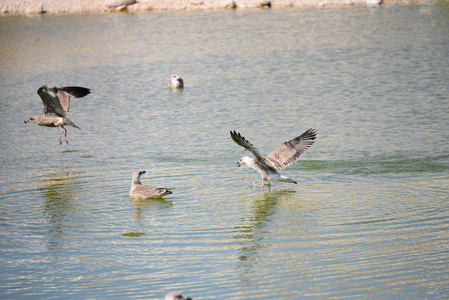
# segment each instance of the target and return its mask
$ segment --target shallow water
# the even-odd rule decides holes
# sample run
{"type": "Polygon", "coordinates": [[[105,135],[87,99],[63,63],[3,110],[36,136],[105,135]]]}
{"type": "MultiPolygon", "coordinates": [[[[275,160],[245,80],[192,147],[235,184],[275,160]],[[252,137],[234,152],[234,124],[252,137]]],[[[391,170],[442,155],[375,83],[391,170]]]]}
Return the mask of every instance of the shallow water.
{"type": "Polygon", "coordinates": [[[378,298],[445,298],[449,293],[449,209],[447,205],[449,184],[449,6],[446,1],[422,4],[262,10],[156,12],[131,14],[72,15],[0,18],[0,134],[1,171],[0,176],[0,298],[130,298],[161,299],[167,291],[179,290],[195,299],[378,298]],[[274,183],[271,191],[252,186],[261,181],[257,174],[235,164],[245,151],[230,139],[229,130],[238,130],[265,154],[287,139],[295,137],[310,127],[318,129],[316,144],[298,162],[281,173],[301,182],[297,185],[274,183]],[[42,104],[35,90],[43,84],[89,86],[93,94],[72,102],[71,119],[83,129],[68,128],[69,145],[58,145],[58,129],[22,123],[26,119],[41,112],[42,104]],[[149,171],[142,179],[144,184],[176,188],[173,194],[157,200],[131,201],[128,194],[132,172],[138,168],[149,171]],[[172,93],[166,86],[172,72],[184,78],[186,89],[172,93]]]}

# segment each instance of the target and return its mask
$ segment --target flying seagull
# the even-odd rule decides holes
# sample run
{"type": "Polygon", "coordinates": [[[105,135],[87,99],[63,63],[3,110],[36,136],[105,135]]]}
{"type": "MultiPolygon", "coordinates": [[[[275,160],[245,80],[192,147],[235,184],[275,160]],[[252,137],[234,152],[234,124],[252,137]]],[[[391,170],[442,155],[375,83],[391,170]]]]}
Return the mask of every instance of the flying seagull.
{"type": "Polygon", "coordinates": [[[172,194],[171,190],[175,188],[158,188],[146,186],[143,186],[140,180],[141,175],[146,173],[146,171],[134,171],[133,176],[131,187],[129,195],[130,198],[139,199],[147,199],[152,198],[161,197],[168,194],[172,194]]]}
{"type": "Polygon", "coordinates": [[[179,89],[184,88],[184,86],[183,79],[178,76],[177,74],[173,74],[172,76],[171,74],[170,80],[168,86],[172,89],[179,89]]]}
{"type": "Polygon", "coordinates": [[[186,297],[181,294],[182,293],[176,292],[171,292],[167,294],[166,295],[164,299],[165,300],[193,300],[189,297],[186,297]]]}
{"type": "Polygon", "coordinates": [[[90,89],[82,87],[74,86],[64,87],[60,88],[44,85],[38,89],[37,93],[38,93],[42,100],[44,107],[42,115],[29,118],[30,119],[24,121],[25,123],[32,122],[41,126],[54,127],[58,127],[60,131],[59,141],[62,145],[62,134],[64,131],[64,139],[68,145],[67,130],[63,127],[68,125],[80,129],[77,125],[76,125],[68,118],[70,109],[70,102],[72,97],[79,98],[86,96],[90,93],[90,89]]]}
{"type": "Polygon", "coordinates": [[[230,131],[230,135],[234,142],[243,147],[254,155],[254,158],[246,156],[242,157],[237,164],[239,168],[244,162],[252,169],[259,173],[262,178],[262,187],[267,180],[269,186],[271,185],[270,181],[281,181],[283,182],[298,183],[294,180],[284,176],[277,172],[287,167],[298,161],[300,155],[313,145],[316,137],[316,133],[314,129],[309,129],[299,136],[289,141],[283,143],[267,156],[263,157],[259,151],[244,137],[239,133],[235,131],[230,131]]]}

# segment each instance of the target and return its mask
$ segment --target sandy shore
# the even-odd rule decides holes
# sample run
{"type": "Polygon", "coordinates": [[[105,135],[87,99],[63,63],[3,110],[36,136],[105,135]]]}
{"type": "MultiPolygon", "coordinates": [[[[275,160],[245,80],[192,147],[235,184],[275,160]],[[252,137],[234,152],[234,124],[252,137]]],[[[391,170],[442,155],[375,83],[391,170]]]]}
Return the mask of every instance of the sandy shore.
{"type": "Polygon", "coordinates": [[[379,4],[379,1],[390,2],[398,0],[270,0],[169,0],[0,0],[0,10],[2,14],[25,14],[48,13],[93,13],[117,11],[131,11],[171,10],[194,9],[236,9],[250,7],[258,7],[262,8],[275,7],[304,6],[350,5],[357,4],[379,4]]]}

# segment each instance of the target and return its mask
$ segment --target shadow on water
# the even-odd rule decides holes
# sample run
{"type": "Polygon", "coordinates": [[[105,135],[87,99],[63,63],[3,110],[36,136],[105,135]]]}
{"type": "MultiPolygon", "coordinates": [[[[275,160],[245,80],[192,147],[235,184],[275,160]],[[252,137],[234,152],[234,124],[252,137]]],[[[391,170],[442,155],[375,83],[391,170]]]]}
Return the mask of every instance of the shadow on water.
{"type": "Polygon", "coordinates": [[[245,262],[252,262],[256,260],[258,251],[264,247],[264,243],[265,237],[264,238],[265,229],[272,219],[273,214],[277,211],[277,204],[281,199],[292,196],[297,191],[290,189],[285,189],[273,190],[270,191],[266,190],[255,196],[251,205],[251,214],[246,217],[242,217],[242,224],[236,227],[235,228],[238,233],[233,237],[240,243],[239,251],[240,253],[238,257],[243,266],[245,262]]]}
{"type": "Polygon", "coordinates": [[[46,222],[50,236],[48,248],[51,250],[56,250],[61,248],[62,246],[58,241],[67,231],[67,227],[69,227],[70,218],[68,216],[73,210],[72,204],[74,204],[81,181],[80,177],[76,176],[76,172],[70,167],[65,166],[60,168],[55,172],[42,178],[42,180],[37,183],[41,186],[38,188],[45,200],[42,211],[43,216],[46,222]]]}

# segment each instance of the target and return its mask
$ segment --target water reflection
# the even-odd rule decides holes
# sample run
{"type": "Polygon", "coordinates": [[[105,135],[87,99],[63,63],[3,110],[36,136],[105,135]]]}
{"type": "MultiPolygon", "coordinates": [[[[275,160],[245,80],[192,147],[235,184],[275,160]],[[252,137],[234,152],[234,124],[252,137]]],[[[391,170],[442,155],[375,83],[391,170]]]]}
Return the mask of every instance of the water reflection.
{"type": "Polygon", "coordinates": [[[257,251],[264,247],[263,241],[266,240],[265,233],[269,233],[268,230],[264,230],[271,220],[273,215],[277,210],[276,207],[279,200],[285,197],[289,197],[297,191],[289,189],[279,189],[281,190],[264,191],[257,195],[252,202],[251,214],[247,217],[242,217],[242,225],[235,228],[240,232],[234,237],[241,245],[239,251],[240,253],[238,257],[241,262],[249,262],[254,261],[257,257],[257,251]]]}
{"type": "Polygon", "coordinates": [[[134,209],[135,220],[138,225],[140,230],[144,231],[145,225],[144,227],[145,219],[145,214],[151,214],[155,210],[162,210],[169,209],[173,205],[172,201],[167,200],[163,198],[156,198],[152,199],[131,199],[131,203],[134,209]]]}
{"type": "Polygon", "coordinates": [[[74,204],[77,195],[80,191],[79,186],[81,182],[80,177],[76,176],[76,172],[70,167],[64,166],[59,168],[56,172],[44,177],[38,184],[41,186],[38,188],[45,200],[43,206],[42,213],[47,225],[50,236],[48,243],[48,250],[56,250],[62,248],[62,244],[59,242],[60,238],[66,234],[70,219],[68,216],[73,209],[72,205],[74,204]]]}
{"type": "Polygon", "coordinates": [[[155,198],[153,199],[131,199],[131,202],[134,209],[135,215],[137,219],[141,219],[144,217],[144,213],[150,210],[155,209],[161,209],[161,210],[170,208],[173,205],[172,202],[163,198],[155,198]]]}
{"type": "Polygon", "coordinates": [[[184,89],[183,88],[181,89],[178,88],[176,89],[169,88],[170,91],[172,91],[170,92],[174,94],[183,93],[184,89]]]}

